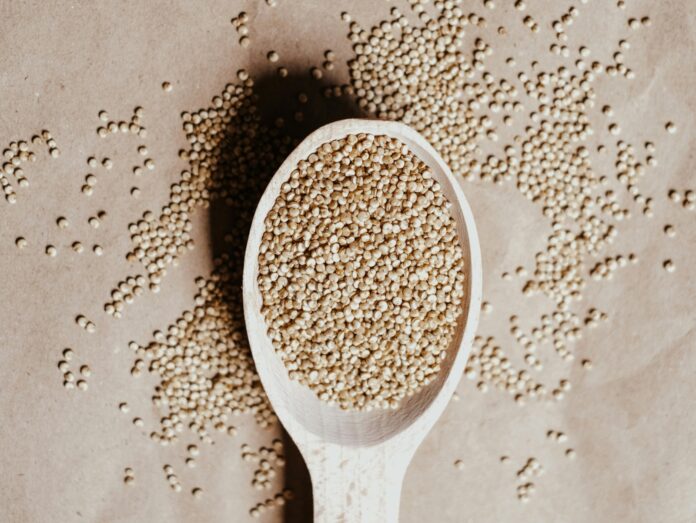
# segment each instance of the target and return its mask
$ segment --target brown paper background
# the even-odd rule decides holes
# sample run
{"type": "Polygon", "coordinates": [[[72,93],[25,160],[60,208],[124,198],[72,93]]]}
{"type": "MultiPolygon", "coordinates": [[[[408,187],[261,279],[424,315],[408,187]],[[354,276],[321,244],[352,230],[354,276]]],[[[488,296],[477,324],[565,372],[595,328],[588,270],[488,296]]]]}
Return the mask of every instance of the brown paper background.
{"type": "MultiPolygon", "coordinates": [[[[101,312],[109,292],[120,278],[133,272],[123,257],[130,244],[126,225],[147,209],[158,210],[166,201],[169,186],[185,166],[176,153],[186,145],[179,112],[205,107],[242,66],[257,80],[274,76],[264,54],[275,48],[291,71],[291,87],[271,88],[261,110],[273,112],[301,89],[318,96],[306,70],[322,62],[325,49],[337,52],[337,70],[326,74],[325,84],[345,82],[351,53],[340,11],[347,10],[366,27],[386,16],[392,4],[407,12],[406,2],[280,1],[278,7],[240,1],[154,2],[5,1],[0,2],[0,147],[49,128],[63,153],[59,159],[49,159],[42,151],[36,164],[26,167],[32,186],[18,190],[17,205],[0,204],[0,518],[4,522],[237,522],[251,520],[247,510],[269,494],[251,489],[253,466],[240,460],[240,444],[267,445],[280,430],[261,431],[249,415],[238,419],[238,437],[217,437],[214,448],[204,448],[197,469],[184,468],[185,441],[163,449],[143,435],[160,417],[150,402],[153,380],[131,378],[128,340],[148,341],[153,330],[165,327],[192,303],[195,277],[208,274],[211,264],[210,223],[204,211],[194,213],[196,248],[168,273],[159,294],[144,293],[119,321],[101,312]],[[96,113],[105,108],[114,119],[128,119],[135,105],[144,106],[150,155],[158,165],[153,173],[138,181],[142,197],[129,197],[137,138],[98,139],[96,113]],[[67,345],[94,370],[87,393],[64,390],[56,362],[67,345]],[[94,196],[88,199],[79,193],[91,154],[113,158],[114,170],[100,173],[94,196]],[[242,50],[230,21],[241,9],[250,13],[251,48],[242,50]],[[74,255],[68,245],[76,239],[105,246],[105,256],[74,255]],[[168,487],[161,466],[173,463],[185,490],[177,495],[168,487]],[[94,319],[99,331],[91,336],[74,325],[77,313],[94,319]],[[101,228],[92,231],[85,219],[101,208],[109,213],[101,228]],[[123,468],[135,468],[136,484],[131,488],[123,485],[123,468]],[[59,214],[69,216],[71,228],[61,232],[54,223],[59,214]],[[196,501],[188,494],[195,485],[204,488],[205,500],[196,501]],[[27,237],[30,247],[20,252],[13,244],[18,235],[27,237]],[[49,241],[60,249],[53,260],[42,252],[49,241]],[[137,414],[146,420],[146,429],[137,429],[129,422],[137,414]],[[128,416],[117,411],[121,400],[132,406],[128,416]],[[165,79],[175,86],[170,94],[159,88],[165,79]]],[[[404,482],[401,522],[686,522],[696,520],[696,360],[694,300],[695,215],[666,199],[668,189],[696,188],[694,145],[696,17],[691,0],[655,2],[628,0],[624,11],[611,2],[591,0],[569,31],[571,49],[588,44],[597,58],[607,61],[620,38],[629,37],[632,47],[625,54],[637,76],[633,81],[601,78],[596,82],[597,106],[591,112],[597,135],[592,143],[609,142],[601,105],[612,104],[624,138],[639,147],[647,138],[657,143],[659,164],[640,184],[655,201],[655,218],[644,218],[614,180],[611,157],[591,153],[596,170],[609,175],[621,201],[635,213],[605,254],[636,252],[641,262],[618,271],[612,282],[590,283],[579,311],[593,306],[609,313],[609,321],[585,334],[573,348],[579,359],[572,365],[562,364],[549,350],[541,380],[551,384],[568,377],[574,388],[558,403],[532,402],[521,408],[507,395],[494,391],[482,394],[465,378],[458,389],[462,401],[452,403],[416,455],[404,482]],[[537,490],[526,506],[515,498],[516,472],[531,455],[541,462],[547,474],[535,480],[537,490]],[[565,447],[546,439],[547,429],[564,429],[578,457],[572,462],[562,454],[565,447]],[[631,32],[625,19],[648,14],[652,27],[631,32]],[[666,222],[675,225],[678,237],[669,240],[661,231],[666,222]],[[677,271],[670,275],[660,267],[666,257],[675,261],[677,271]],[[594,369],[587,373],[578,363],[581,356],[593,359],[594,369]],[[669,136],[663,128],[668,119],[676,122],[680,131],[669,136]],[[452,464],[458,458],[467,464],[460,472],[452,464]],[[499,464],[501,454],[510,455],[512,464],[499,464]]],[[[495,336],[513,358],[522,358],[508,331],[507,319],[513,312],[528,322],[551,306],[544,297],[523,298],[520,278],[504,282],[499,275],[522,264],[529,269],[549,230],[546,220],[510,185],[462,182],[478,222],[484,259],[486,299],[495,306],[492,314],[482,316],[480,334],[495,336]]],[[[572,4],[530,0],[524,14],[500,0],[491,12],[472,0],[464,5],[489,19],[487,36],[502,74],[509,74],[502,59],[513,52],[518,62],[556,63],[547,49],[553,38],[547,24],[572,4]],[[521,21],[529,12],[545,26],[540,36],[531,35],[521,21]],[[494,37],[492,27],[506,26],[506,37],[494,37]]],[[[292,451],[285,476],[277,479],[272,494],[287,484],[298,494],[286,509],[263,514],[261,521],[311,521],[308,475],[292,451]]],[[[358,112],[349,102],[334,115],[317,115],[318,122],[358,112]]],[[[468,31],[466,48],[478,31],[468,31]]]]}

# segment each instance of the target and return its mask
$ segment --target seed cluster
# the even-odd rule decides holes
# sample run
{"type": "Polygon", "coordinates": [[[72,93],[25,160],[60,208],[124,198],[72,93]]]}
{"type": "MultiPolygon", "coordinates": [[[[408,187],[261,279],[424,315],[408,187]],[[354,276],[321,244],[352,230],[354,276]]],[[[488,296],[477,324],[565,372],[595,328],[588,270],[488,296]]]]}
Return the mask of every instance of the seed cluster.
{"type": "Polygon", "coordinates": [[[536,485],[532,482],[528,481],[531,476],[541,476],[544,472],[544,468],[536,458],[530,457],[525,463],[517,472],[517,477],[522,483],[517,486],[517,497],[520,502],[525,503],[529,501],[531,495],[536,491],[536,485]]]}
{"type": "Polygon", "coordinates": [[[201,278],[197,281],[199,289],[194,301],[196,305],[193,310],[184,312],[165,332],[155,332],[153,341],[142,347],[133,341],[130,345],[137,357],[133,370],[147,370],[160,378],[153,397],[154,404],[167,413],[162,417],[160,429],[151,433],[150,438],[165,446],[176,441],[186,425],[204,442],[211,442],[210,429],[234,435],[237,428],[229,424],[230,416],[252,411],[261,426],[267,426],[275,419],[255,372],[242,321],[243,315],[239,298],[235,297],[234,288],[235,283],[227,269],[227,257],[219,261],[217,269],[208,280],[201,278]]]}
{"type": "Polygon", "coordinates": [[[71,390],[75,388],[82,391],[86,391],[88,388],[87,378],[91,376],[92,372],[90,367],[84,363],[79,369],[79,374],[73,373],[70,362],[74,359],[74,351],[70,348],[65,348],[62,353],[62,358],[58,363],[58,368],[62,374],[64,388],[71,390]]]}
{"type": "Polygon", "coordinates": [[[167,481],[173,491],[178,493],[182,491],[182,487],[179,480],[178,476],[176,475],[172,466],[167,464],[163,468],[167,481]]]}
{"type": "MultiPolygon", "coordinates": [[[[12,176],[18,188],[25,188],[29,186],[29,181],[24,170],[24,165],[29,162],[35,162],[37,159],[36,153],[31,149],[29,142],[22,140],[10,142],[6,148],[2,151],[2,157],[0,160],[0,184],[6,201],[11,204],[17,203],[17,194],[9,177],[12,176]]],[[[48,130],[43,130],[40,134],[32,137],[31,144],[38,146],[45,144],[47,147],[49,156],[57,159],[60,155],[60,151],[55,140],[52,135],[48,130]]]]}
{"type": "Polygon", "coordinates": [[[271,498],[269,498],[257,504],[249,510],[249,515],[254,518],[258,518],[267,511],[273,508],[283,507],[286,503],[294,498],[294,492],[290,489],[285,489],[281,492],[276,494],[271,498]]]}
{"type": "Polygon", "coordinates": [[[243,48],[247,48],[251,43],[249,36],[249,30],[248,26],[249,18],[248,14],[245,12],[240,12],[237,16],[231,19],[231,23],[236,30],[238,35],[240,36],[239,43],[243,48]]]}
{"type": "MultiPolygon", "coordinates": [[[[130,133],[136,135],[141,138],[146,138],[147,134],[147,130],[142,124],[142,118],[144,114],[143,108],[139,106],[134,109],[132,116],[129,121],[122,120],[120,121],[110,120],[109,115],[105,110],[99,111],[98,116],[103,125],[96,129],[97,135],[102,138],[106,138],[110,135],[121,133],[130,133]]],[[[112,160],[104,159],[102,164],[106,169],[110,169],[113,165],[108,166],[112,160]]]]}
{"type": "MultiPolygon", "coordinates": [[[[493,337],[484,338],[476,335],[472,347],[472,351],[464,371],[467,378],[477,381],[477,389],[483,392],[487,392],[489,384],[507,392],[512,395],[518,404],[524,405],[526,398],[544,397],[547,393],[546,387],[536,381],[526,369],[519,370],[515,369],[501,347],[496,345],[493,337]]],[[[540,364],[531,350],[525,357],[526,362],[532,366],[539,366],[540,364]]]]}
{"type": "MultiPolygon", "coordinates": [[[[267,128],[256,111],[255,98],[252,89],[254,83],[246,71],[240,70],[238,76],[242,84],[228,84],[220,95],[213,98],[211,107],[191,113],[182,113],[183,129],[191,145],[190,149],[181,151],[180,156],[189,162],[189,169],[183,171],[179,181],[171,186],[169,201],[158,214],[147,210],[139,220],[128,225],[133,247],[125,257],[130,261],[139,263],[145,268],[149,291],[157,292],[169,266],[178,264],[180,256],[193,248],[191,213],[198,208],[208,208],[212,199],[219,199],[232,208],[237,222],[234,234],[241,241],[249,233],[245,228],[253,215],[255,197],[263,190],[264,182],[288,152],[293,143],[289,137],[281,135],[276,128],[267,128]]],[[[106,312],[120,318],[126,301],[112,296],[105,305],[106,312]]],[[[146,168],[154,169],[154,162],[149,158],[145,163],[146,168]]]]}
{"type": "Polygon", "coordinates": [[[260,249],[258,282],[263,301],[262,311],[272,343],[289,372],[289,377],[311,388],[320,399],[345,409],[395,408],[401,400],[428,384],[439,370],[454,333],[464,293],[463,256],[450,206],[427,166],[397,139],[360,133],[326,143],[297,164],[266,218],[260,249]]]}
{"type": "Polygon", "coordinates": [[[696,209],[696,191],[689,189],[684,190],[683,193],[675,189],[669,190],[668,197],[675,203],[681,203],[682,207],[686,210],[692,211],[696,209]]]}
{"type": "Polygon", "coordinates": [[[266,447],[260,447],[255,453],[247,443],[241,446],[242,458],[244,461],[253,463],[257,465],[251,484],[257,490],[267,489],[271,488],[271,481],[277,476],[278,468],[285,467],[285,458],[283,455],[283,444],[281,440],[275,439],[270,448],[266,447]]]}
{"type": "Polygon", "coordinates": [[[129,467],[128,467],[124,469],[124,483],[129,486],[133,485],[135,481],[135,478],[133,469],[129,467]]]}

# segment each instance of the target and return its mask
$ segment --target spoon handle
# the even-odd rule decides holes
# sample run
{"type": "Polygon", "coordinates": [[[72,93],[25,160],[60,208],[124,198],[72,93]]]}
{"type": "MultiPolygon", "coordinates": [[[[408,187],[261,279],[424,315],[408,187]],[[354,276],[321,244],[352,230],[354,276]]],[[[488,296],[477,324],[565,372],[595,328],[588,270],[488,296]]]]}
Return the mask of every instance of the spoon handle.
{"type": "Polygon", "coordinates": [[[310,451],[311,455],[305,457],[310,473],[313,487],[314,523],[397,523],[401,490],[406,468],[412,453],[404,452],[401,456],[387,453],[387,449],[381,446],[365,448],[355,448],[330,445],[322,445],[310,451]]]}

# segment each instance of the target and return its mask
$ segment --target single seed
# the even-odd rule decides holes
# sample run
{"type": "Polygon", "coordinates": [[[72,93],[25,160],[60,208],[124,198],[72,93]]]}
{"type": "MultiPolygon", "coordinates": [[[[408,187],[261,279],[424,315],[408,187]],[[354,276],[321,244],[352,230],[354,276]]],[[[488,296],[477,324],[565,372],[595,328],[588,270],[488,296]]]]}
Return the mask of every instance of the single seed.
{"type": "Polygon", "coordinates": [[[17,248],[22,249],[26,248],[28,246],[28,242],[25,238],[20,236],[15,239],[15,244],[17,248]]]}
{"type": "Polygon", "coordinates": [[[668,196],[673,202],[677,203],[681,201],[682,197],[679,191],[673,189],[669,191],[668,196]]]}
{"type": "Polygon", "coordinates": [[[664,232],[667,236],[671,238],[675,237],[676,233],[674,226],[667,224],[664,228],[664,232]]]}
{"type": "Polygon", "coordinates": [[[277,52],[275,51],[270,51],[267,55],[268,60],[272,63],[274,63],[278,61],[279,60],[279,56],[277,52]]]}
{"type": "Polygon", "coordinates": [[[192,494],[195,499],[201,499],[203,494],[203,492],[201,488],[200,488],[197,487],[192,489],[192,494]]]}
{"type": "Polygon", "coordinates": [[[570,448],[565,451],[565,455],[570,459],[575,459],[576,455],[576,452],[572,449],[570,448]]]}
{"type": "Polygon", "coordinates": [[[454,463],[455,468],[458,470],[464,470],[465,466],[465,465],[463,461],[458,459],[454,463]]]}
{"type": "Polygon", "coordinates": [[[675,124],[672,122],[667,122],[665,126],[665,129],[671,134],[672,134],[676,133],[677,129],[676,124],[675,124]]]}
{"type": "Polygon", "coordinates": [[[56,247],[52,245],[47,245],[45,251],[46,254],[51,257],[55,257],[57,255],[57,251],[58,252],[56,247]]]}
{"type": "Polygon", "coordinates": [[[663,262],[663,267],[667,272],[671,273],[675,271],[676,269],[675,265],[672,260],[668,259],[663,262]]]}
{"type": "Polygon", "coordinates": [[[129,408],[128,404],[125,402],[123,402],[119,404],[119,410],[123,413],[128,413],[130,409],[129,408]]]}
{"type": "Polygon", "coordinates": [[[167,81],[166,81],[162,83],[162,89],[166,92],[171,92],[173,87],[171,83],[167,81]]]}
{"type": "Polygon", "coordinates": [[[83,245],[78,241],[72,243],[72,248],[74,252],[78,253],[82,253],[84,249],[83,245]]]}
{"type": "Polygon", "coordinates": [[[95,244],[93,247],[93,251],[95,255],[100,256],[104,255],[103,254],[103,248],[99,245],[95,244]]]}
{"type": "Polygon", "coordinates": [[[80,390],[84,391],[88,389],[88,385],[86,381],[84,380],[78,380],[76,383],[77,388],[80,390]]]}

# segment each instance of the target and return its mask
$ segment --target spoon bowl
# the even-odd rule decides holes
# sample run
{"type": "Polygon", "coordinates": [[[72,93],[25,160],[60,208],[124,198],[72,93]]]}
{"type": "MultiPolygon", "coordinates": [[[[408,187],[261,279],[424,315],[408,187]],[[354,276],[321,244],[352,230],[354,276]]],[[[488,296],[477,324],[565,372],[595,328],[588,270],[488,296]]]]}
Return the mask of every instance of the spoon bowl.
{"type": "Polygon", "coordinates": [[[444,161],[420,134],[404,124],[374,120],[348,119],[325,125],[306,137],[279,167],[262,196],[252,222],[244,260],[243,289],[244,313],[248,337],[256,367],[267,395],[278,417],[303,455],[312,479],[315,509],[314,523],[335,521],[392,523],[397,522],[401,485],[407,466],[420,443],[446,407],[462,375],[478,321],[482,289],[482,275],[480,249],[474,219],[462,190],[444,161]],[[399,140],[427,165],[450,203],[464,257],[465,292],[455,334],[436,378],[413,395],[402,400],[396,409],[363,411],[346,411],[322,401],[307,387],[289,378],[287,371],[271,342],[261,310],[262,297],[258,287],[258,255],[265,226],[264,221],[275,202],[283,183],[287,181],[299,161],[306,158],[324,143],[358,133],[390,136],[399,140]]]}

